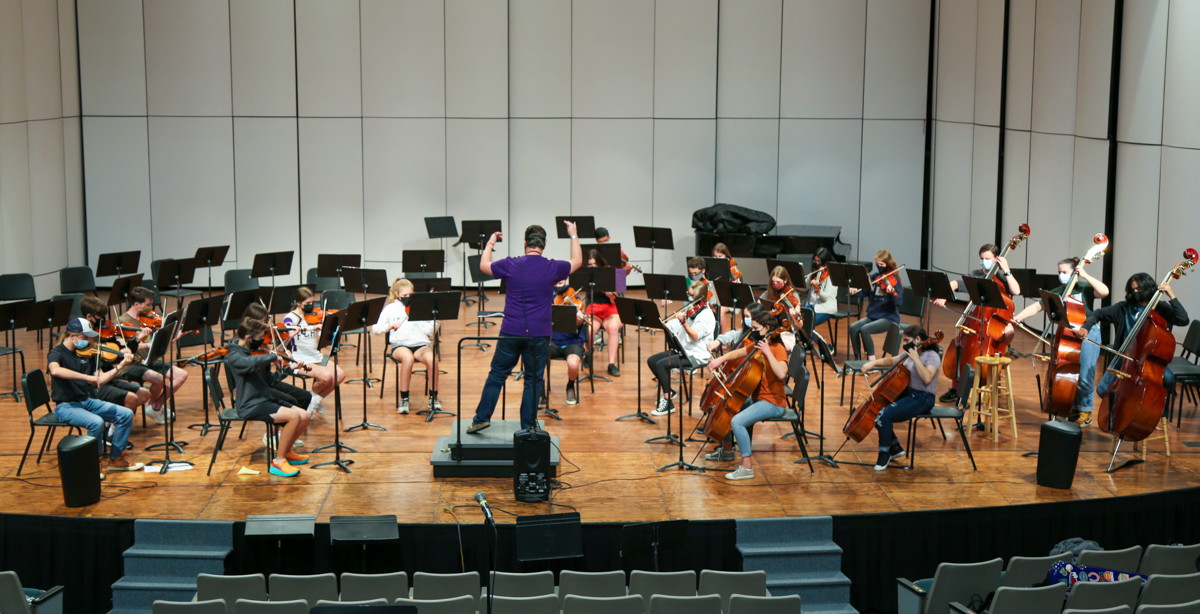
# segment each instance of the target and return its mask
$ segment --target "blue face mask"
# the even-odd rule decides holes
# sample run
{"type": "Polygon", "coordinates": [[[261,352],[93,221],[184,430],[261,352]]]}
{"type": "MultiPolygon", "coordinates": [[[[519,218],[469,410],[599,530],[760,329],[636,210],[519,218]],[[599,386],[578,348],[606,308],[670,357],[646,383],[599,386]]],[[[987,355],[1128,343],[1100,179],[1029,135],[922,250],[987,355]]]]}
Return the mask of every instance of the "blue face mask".
{"type": "Polygon", "coordinates": [[[992,259],[981,259],[980,261],[981,265],[984,270],[990,270],[994,265],[995,261],[992,259]]]}
{"type": "Polygon", "coordinates": [[[1062,273],[1058,273],[1058,277],[1061,283],[1065,285],[1069,282],[1072,275],[1067,273],[1062,273]]]}
{"type": "Polygon", "coordinates": [[[74,342],[76,348],[81,350],[87,348],[89,345],[89,341],[85,339],[78,339],[74,342]]]}
{"type": "Polygon", "coordinates": [[[744,325],[745,327],[749,327],[751,326],[752,318],[748,317],[744,317],[744,325]]]}

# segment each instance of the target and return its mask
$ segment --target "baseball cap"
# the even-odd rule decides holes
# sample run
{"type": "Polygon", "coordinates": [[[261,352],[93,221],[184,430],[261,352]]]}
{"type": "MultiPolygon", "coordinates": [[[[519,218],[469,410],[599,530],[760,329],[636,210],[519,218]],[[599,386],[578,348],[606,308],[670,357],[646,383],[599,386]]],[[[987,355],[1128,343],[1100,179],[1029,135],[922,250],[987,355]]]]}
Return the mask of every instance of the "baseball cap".
{"type": "Polygon", "coordinates": [[[98,333],[92,329],[91,325],[86,319],[80,318],[74,318],[67,323],[66,330],[70,333],[81,333],[88,337],[98,337],[98,333]]]}

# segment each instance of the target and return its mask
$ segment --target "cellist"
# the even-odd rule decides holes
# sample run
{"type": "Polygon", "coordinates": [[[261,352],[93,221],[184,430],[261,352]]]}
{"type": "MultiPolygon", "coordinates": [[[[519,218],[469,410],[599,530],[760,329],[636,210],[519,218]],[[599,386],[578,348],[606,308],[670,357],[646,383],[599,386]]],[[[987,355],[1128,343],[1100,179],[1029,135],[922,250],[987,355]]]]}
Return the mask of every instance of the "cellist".
{"type": "MultiPolygon", "coordinates": [[[[1088,273],[1078,257],[1071,257],[1058,262],[1058,275],[1061,285],[1049,291],[1062,297],[1073,273],[1079,273],[1071,298],[1082,303],[1088,316],[1092,313],[1095,298],[1103,299],[1111,293],[1108,286],[1088,273]]],[[[1083,343],[1079,351],[1079,366],[1078,385],[1075,399],[1079,422],[1086,424],[1090,421],[1091,414],[1094,403],[1095,369],[1099,355],[1101,338],[1099,328],[1094,328],[1089,332],[1088,339],[1094,343],[1083,343]]],[[[1043,303],[1037,300],[1015,315],[1012,321],[1017,324],[1043,311],[1043,303]]]]}
{"type": "MultiPolygon", "coordinates": [[[[1138,319],[1157,290],[1161,290],[1171,300],[1157,303],[1155,311],[1164,318],[1168,326],[1186,326],[1190,321],[1187,312],[1174,294],[1169,282],[1156,287],[1154,280],[1149,273],[1141,272],[1130,277],[1125,286],[1125,299],[1110,306],[1093,311],[1079,329],[1072,330],[1080,339],[1089,337],[1091,330],[1099,321],[1113,326],[1113,345],[1118,348],[1123,345],[1130,328],[1138,319]]],[[[1113,373],[1106,373],[1096,388],[1096,393],[1104,398],[1115,379],[1113,373]]],[[[1173,390],[1175,379],[1170,367],[1165,367],[1162,378],[1164,389],[1173,390]]],[[[1087,421],[1080,419],[1084,425],[1090,424],[1090,415],[1087,421]]]]}
{"type": "Polygon", "coordinates": [[[902,338],[903,351],[900,355],[869,361],[863,365],[862,372],[869,376],[874,368],[886,369],[902,362],[912,375],[907,388],[896,400],[882,409],[875,420],[876,429],[879,436],[879,451],[874,471],[884,471],[892,460],[906,455],[894,432],[894,423],[907,421],[928,411],[934,407],[941,361],[941,348],[937,345],[918,354],[917,347],[930,338],[927,332],[919,326],[911,326],[904,331],[902,338]]]}

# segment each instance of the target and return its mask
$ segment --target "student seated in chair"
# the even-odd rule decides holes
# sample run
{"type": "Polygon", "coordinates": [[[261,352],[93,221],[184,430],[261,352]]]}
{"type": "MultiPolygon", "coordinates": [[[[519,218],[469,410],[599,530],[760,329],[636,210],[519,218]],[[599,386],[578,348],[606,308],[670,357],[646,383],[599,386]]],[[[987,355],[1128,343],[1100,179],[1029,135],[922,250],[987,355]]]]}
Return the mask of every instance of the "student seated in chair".
{"type": "Polygon", "coordinates": [[[566,360],[568,375],[565,395],[568,406],[578,404],[578,395],[577,382],[582,360],[585,355],[585,348],[587,344],[587,332],[584,314],[576,309],[576,331],[572,333],[563,333],[553,332],[548,350],[548,359],[556,359],[560,358],[566,360]]]}
{"type": "MultiPolygon", "coordinates": [[[[271,396],[279,400],[286,401],[299,408],[306,408],[310,418],[317,409],[319,398],[306,389],[287,383],[282,379],[299,374],[296,370],[288,367],[278,368],[273,374],[268,370],[263,373],[264,377],[270,388],[269,392],[271,396]]],[[[260,321],[268,326],[268,332],[264,334],[264,345],[274,343],[275,338],[270,330],[270,318],[265,307],[258,303],[252,303],[246,308],[243,317],[260,321]]],[[[305,443],[302,439],[297,439],[292,444],[293,448],[304,447],[305,443]]],[[[262,440],[264,446],[269,444],[265,433],[262,440]]],[[[300,438],[306,435],[306,430],[299,433],[300,438]]],[[[278,447],[277,440],[274,447],[278,447]]]]}
{"type": "Polygon", "coordinates": [[[876,418],[875,423],[879,438],[879,451],[874,470],[884,471],[891,460],[904,456],[905,452],[894,432],[894,423],[907,421],[932,409],[935,404],[939,372],[941,367],[941,348],[937,346],[918,352],[918,348],[930,337],[924,329],[918,326],[911,326],[905,330],[902,336],[902,353],[896,356],[869,361],[862,366],[862,373],[869,375],[873,369],[880,368],[886,369],[901,363],[910,371],[911,378],[907,388],[896,400],[881,410],[876,418]]]}
{"type": "Polygon", "coordinates": [[[378,321],[371,329],[376,334],[388,333],[388,353],[397,362],[399,373],[400,404],[397,408],[398,414],[408,414],[410,407],[410,383],[414,366],[418,361],[425,365],[429,381],[428,410],[441,411],[437,388],[439,375],[434,367],[434,351],[430,342],[435,330],[435,321],[409,321],[407,311],[409,298],[415,292],[411,280],[398,278],[392,284],[387,303],[383,309],[378,321]]]}
{"type": "MultiPolygon", "coordinates": [[[[140,364],[135,360],[122,372],[102,385],[94,387],[90,392],[93,398],[125,407],[133,411],[152,400],[155,388],[145,389],[133,377],[141,373],[140,364]]],[[[102,300],[91,295],[81,299],[81,312],[93,331],[98,331],[106,321],[107,304],[102,300]]],[[[122,357],[109,353],[105,353],[99,357],[99,371],[115,371],[122,357]]],[[[165,424],[166,419],[165,411],[155,411],[152,405],[146,412],[157,424],[165,424]]],[[[146,370],[145,380],[149,383],[158,373],[146,370]]]]}

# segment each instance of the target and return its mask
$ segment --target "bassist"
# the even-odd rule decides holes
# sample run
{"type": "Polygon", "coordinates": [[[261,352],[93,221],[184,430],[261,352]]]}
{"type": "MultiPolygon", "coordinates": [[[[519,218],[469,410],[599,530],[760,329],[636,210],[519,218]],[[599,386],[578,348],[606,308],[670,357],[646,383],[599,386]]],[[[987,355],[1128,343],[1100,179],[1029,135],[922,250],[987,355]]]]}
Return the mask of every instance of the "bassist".
{"type": "Polygon", "coordinates": [[[931,338],[920,326],[911,326],[904,331],[902,338],[903,352],[899,355],[866,362],[861,371],[869,376],[875,368],[889,368],[902,363],[912,375],[907,388],[890,404],[880,410],[875,422],[879,437],[879,451],[874,471],[882,471],[886,469],[891,460],[904,456],[905,452],[894,432],[894,423],[907,421],[915,417],[926,413],[934,407],[941,361],[941,348],[936,345],[918,353],[918,348],[931,338]]]}

